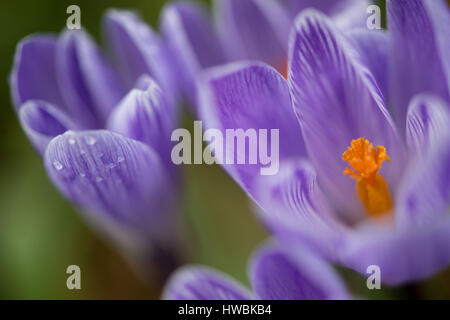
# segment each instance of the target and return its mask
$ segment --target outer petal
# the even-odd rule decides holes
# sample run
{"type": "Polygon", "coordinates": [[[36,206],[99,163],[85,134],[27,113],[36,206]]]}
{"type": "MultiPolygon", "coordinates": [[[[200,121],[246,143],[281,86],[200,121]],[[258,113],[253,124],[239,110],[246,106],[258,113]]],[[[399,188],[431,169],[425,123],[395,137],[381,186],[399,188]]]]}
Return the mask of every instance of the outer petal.
{"type": "Polygon", "coordinates": [[[408,228],[404,228],[381,230],[376,228],[372,230],[362,230],[360,236],[355,237],[351,245],[347,248],[347,252],[344,260],[344,264],[366,275],[367,267],[373,265],[380,267],[381,275],[381,281],[386,284],[397,285],[411,281],[416,281],[428,277],[449,265],[450,261],[450,234],[448,231],[450,227],[450,217],[447,215],[440,218],[420,226],[412,226],[408,228]]]}
{"type": "Polygon", "coordinates": [[[10,84],[13,103],[16,109],[28,100],[34,99],[43,100],[58,106],[64,107],[63,100],[57,85],[58,84],[55,67],[55,53],[57,40],[54,36],[34,35],[23,39],[18,45],[15,53],[14,64],[10,77],[10,84]]]}
{"type": "Polygon", "coordinates": [[[359,52],[363,62],[367,67],[374,77],[378,86],[383,94],[383,97],[387,97],[388,91],[388,35],[385,31],[377,30],[353,29],[347,33],[350,39],[354,41],[355,46],[359,52]]]}
{"type": "Polygon", "coordinates": [[[420,224],[431,218],[435,219],[448,211],[450,204],[450,130],[446,128],[441,137],[432,142],[423,150],[426,154],[421,157],[417,157],[410,167],[399,189],[399,194],[396,201],[396,216],[399,226],[401,227],[412,222],[420,224]]]}
{"type": "Polygon", "coordinates": [[[76,129],[76,125],[72,121],[65,113],[54,106],[46,102],[37,100],[29,100],[19,109],[19,117],[21,125],[25,133],[33,145],[40,154],[43,155],[50,140],[56,136],[63,133],[68,130],[76,129]]]}
{"type": "Polygon", "coordinates": [[[372,75],[362,63],[356,51],[346,39],[331,24],[326,17],[312,10],[307,10],[297,18],[295,27],[291,37],[289,83],[294,104],[294,109],[301,125],[303,134],[310,158],[320,178],[321,185],[338,209],[354,217],[363,211],[356,196],[354,182],[343,174],[346,165],[342,158],[342,154],[353,139],[365,137],[375,144],[385,146],[392,160],[388,165],[384,166],[381,172],[393,190],[402,170],[404,149],[383,101],[380,91],[372,75]]]}
{"type": "Polygon", "coordinates": [[[406,135],[408,146],[413,153],[420,155],[426,155],[430,149],[435,148],[437,144],[441,141],[443,136],[448,135],[450,131],[450,108],[445,102],[434,96],[422,94],[414,97],[408,109],[406,135]]]}
{"type": "Polygon", "coordinates": [[[190,2],[175,2],[165,6],[162,12],[161,21],[161,28],[170,49],[179,66],[180,64],[183,78],[183,86],[192,103],[195,103],[195,81],[199,73],[202,69],[221,64],[225,62],[224,54],[215,31],[210,22],[203,7],[198,4],[190,2]]]}
{"type": "Polygon", "coordinates": [[[93,40],[83,31],[72,30],[64,33],[58,42],[57,53],[58,78],[61,91],[65,100],[68,109],[73,117],[77,119],[84,128],[95,128],[102,127],[109,113],[124,94],[124,90],[114,72],[101,55],[93,40]]]}
{"type": "Polygon", "coordinates": [[[147,145],[111,132],[99,130],[95,131],[67,132],[63,135],[56,137],[49,143],[44,158],[45,166],[49,176],[58,189],[70,200],[95,216],[111,220],[123,226],[127,226],[145,232],[153,231],[157,229],[164,229],[164,224],[169,219],[167,215],[168,199],[171,191],[167,176],[158,156],[147,145]]]}
{"type": "Polygon", "coordinates": [[[147,144],[157,151],[162,159],[166,163],[170,163],[171,131],[175,124],[175,117],[173,108],[168,102],[159,86],[152,80],[145,91],[137,89],[132,89],[122,100],[113,112],[108,122],[107,128],[123,135],[143,142],[147,144]]]}
{"type": "MultiPolygon", "coordinates": [[[[210,70],[203,79],[199,87],[201,116],[207,127],[221,130],[224,138],[226,137],[226,129],[251,129],[255,130],[267,129],[268,150],[275,150],[271,145],[271,129],[279,130],[279,157],[280,161],[291,156],[301,156],[303,152],[303,143],[300,131],[295,121],[291,107],[291,103],[287,84],[283,77],[273,69],[263,64],[255,63],[235,63],[210,70]]],[[[236,147],[233,154],[234,165],[224,165],[225,168],[240,185],[253,196],[253,179],[261,173],[260,168],[268,166],[262,164],[259,156],[257,164],[249,164],[249,149],[243,150],[236,147]],[[237,154],[244,154],[248,164],[236,164],[237,154]]],[[[232,154],[231,146],[225,143],[224,156],[224,163],[226,160],[226,154],[232,154]]],[[[273,163],[279,161],[274,156],[273,163]]],[[[261,139],[259,139],[259,147],[261,147],[261,139]]]]}
{"type": "Polygon", "coordinates": [[[257,297],[262,299],[285,300],[312,300],[335,299],[347,299],[349,295],[344,285],[332,268],[323,261],[318,259],[306,251],[297,249],[289,251],[276,247],[265,247],[257,252],[254,256],[251,264],[250,271],[252,286],[257,297]]]}
{"type": "Polygon", "coordinates": [[[390,69],[392,72],[390,76],[391,96],[391,103],[395,111],[396,120],[400,128],[404,128],[407,109],[411,98],[418,93],[425,92],[436,94],[446,101],[450,101],[449,87],[450,83],[450,41],[448,36],[450,32],[450,14],[444,1],[396,0],[387,2],[389,28],[391,35],[390,52],[392,52],[390,69]]]}
{"type": "Polygon", "coordinates": [[[330,260],[336,260],[338,252],[343,243],[348,231],[336,218],[330,208],[317,183],[317,176],[311,165],[303,159],[294,159],[283,162],[278,174],[264,178],[262,177],[255,179],[255,198],[259,200],[260,208],[256,210],[266,225],[275,235],[279,239],[283,239],[289,242],[300,243],[330,260]]]}
{"type": "Polygon", "coordinates": [[[171,56],[162,40],[154,33],[152,29],[141,20],[139,16],[130,11],[118,10],[108,10],[103,21],[103,31],[112,54],[119,69],[121,76],[124,78],[129,90],[133,87],[140,76],[144,74],[148,74],[159,82],[162,87],[176,97],[177,93],[177,87],[173,72],[174,68],[171,60],[171,56]]]}
{"type": "Polygon", "coordinates": [[[286,66],[287,54],[287,45],[290,25],[288,16],[279,2],[272,0],[261,1],[253,0],[216,0],[215,13],[221,38],[230,59],[234,60],[251,59],[260,60],[270,64],[283,72],[286,66]]]}
{"type": "Polygon", "coordinates": [[[205,267],[193,266],[187,266],[178,270],[167,283],[163,293],[163,299],[170,300],[247,300],[251,299],[251,295],[249,291],[233,279],[224,274],[205,267]]]}

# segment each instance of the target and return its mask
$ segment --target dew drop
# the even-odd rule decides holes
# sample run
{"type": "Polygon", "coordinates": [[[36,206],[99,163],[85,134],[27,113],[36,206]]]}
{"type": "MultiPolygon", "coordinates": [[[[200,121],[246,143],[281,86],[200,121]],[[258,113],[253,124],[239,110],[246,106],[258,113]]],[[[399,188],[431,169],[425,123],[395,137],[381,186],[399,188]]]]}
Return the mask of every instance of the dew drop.
{"type": "Polygon", "coordinates": [[[112,169],[116,167],[116,164],[112,163],[109,163],[108,166],[111,170],[112,169]]]}
{"type": "Polygon", "coordinates": [[[98,176],[97,178],[96,176],[96,181],[98,182],[102,182],[103,180],[103,178],[98,176]]]}
{"type": "Polygon", "coordinates": [[[92,145],[91,146],[95,144],[96,143],[96,139],[93,137],[88,137],[86,141],[88,145],[92,145]]]}
{"type": "Polygon", "coordinates": [[[53,163],[54,168],[59,171],[63,169],[63,166],[58,160],[54,160],[53,163]]]}
{"type": "Polygon", "coordinates": [[[119,163],[124,161],[125,160],[123,156],[118,156],[117,161],[118,163],[119,161],[119,163]]]}
{"type": "Polygon", "coordinates": [[[74,138],[69,138],[68,140],[69,144],[74,145],[76,141],[75,140],[74,138]]]}

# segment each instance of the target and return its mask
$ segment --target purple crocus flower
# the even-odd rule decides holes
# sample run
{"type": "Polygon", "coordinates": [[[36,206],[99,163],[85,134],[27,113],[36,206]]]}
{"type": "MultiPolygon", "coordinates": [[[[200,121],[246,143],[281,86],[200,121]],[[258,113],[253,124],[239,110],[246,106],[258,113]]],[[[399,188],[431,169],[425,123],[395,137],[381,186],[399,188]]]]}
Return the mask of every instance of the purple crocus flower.
{"type": "Polygon", "coordinates": [[[163,257],[174,253],[177,247],[176,232],[176,218],[172,213],[176,195],[176,173],[170,161],[170,135],[176,123],[176,111],[174,101],[177,94],[165,52],[165,44],[134,14],[124,11],[111,10],[106,14],[104,27],[116,64],[111,64],[84,30],[64,31],[60,36],[46,35],[31,35],[18,44],[10,80],[12,98],[21,124],[28,138],[42,157],[49,177],[60,192],[80,208],[91,224],[109,237],[124,249],[125,254],[139,260],[158,256],[156,263],[169,263],[163,257]]]}
{"type": "Polygon", "coordinates": [[[228,62],[246,59],[260,60],[272,65],[282,73],[286,73],[288,49],[288,39],[291,22],[296,13],[309,6],[315,7],[330,15],[341,27],[346,28],[350,26],[365,24],[366,11],[369,1],[363,0],[319,0],[315,1],[295,0],[281,2],[276,0],[215,0],[213,3],[214,21],[210,21],[206,11],[200,4],[189,1],[171,2],[164,7],[160,19],[161,23],[160,27],[176,64],[180,67],[180,85],[183,89],[188,100],[192,105],[196,106],[196,79],[202,70],[228,62]]]}
{"type": "Polygon", "coordinates": [[[173,274],[167,283],[163,295],[163,299],[172,300],[247,300],[254,299],[277,300],[313,300],[336,299],[347,299],[351,297],[343,283],[331,267],[323,261],[310,254],[289,251],[276,245],[267,245],[254,252],[249,265],[249,276],[252,288],[252,292],[232,278],[218,271],[202,266],[185,266],[173,274]]]}
{"type": "Polygon", "coordinates": [[[388,284],[399,284],[429,276],[447,266],[450,261],[450,218],[448,210],[450,202],[450,76],[449,9],[444,1],[397,0],[387,2],[389,31],[363,30],[342,31],[326,16],[314,10],[308,10],[297,16],[290,40],[289,76],[287,81],[274,69],[263,63],[241,62],[211,69],[205,73],[199,87],[199,109],[207,128],[216,128],[224,131],[229,128],[250,128],[279,129],[280,172],[272,176],[259,176],[259,165],[224,165],[227,171],[258,204],[258,213],[266,226],[282,243],[305,245],[330,261],[341,264],[365,274],[368,266],[377,265],[381,270],[381,281],[388,284]]]}

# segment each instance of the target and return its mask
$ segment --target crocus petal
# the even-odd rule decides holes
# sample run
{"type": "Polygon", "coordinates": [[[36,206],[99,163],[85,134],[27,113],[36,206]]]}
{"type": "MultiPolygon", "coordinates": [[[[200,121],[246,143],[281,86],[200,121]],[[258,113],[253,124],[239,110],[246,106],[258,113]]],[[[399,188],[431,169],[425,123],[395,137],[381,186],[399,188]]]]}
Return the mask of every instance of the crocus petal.
{"type": "Polygon", "coordinates": [[[102,127],[109,113],[115,106],[124,93],[123,88],[114,72],[101,55],[93,40],[83,31],[71,30],[64,33],[59,40],[57,48],[57,66],[59,85],[67,107],[72,116],[75,117],[84,128],[97,128],[102,127]]]}
{"type": "MultiPolygon", "coordinates": [[[[226,140],[226,129],[241,129],[245,131],[249,129],[255,130],[260,137],[258,142],[260,150],[262,139],[267,143],[267,150],[275,150],[271,143],[273,133],[272,129],[278,130],[279,139],[272,142],[279,144],[279,157],[272,157],[272,164],[276,166],[284,159],[293,156],[300,156],[304,154],[303,145],[300,129],[296,123],[291,106],[291,102],[286,81],[277,71],[264,64],[242,62],[214,68],[209,70],[204,76],[199,87],[200,99],[200,113],[206,128],[219,129],[226,140]],[[261,138],[260,129],[266,129],[267,137],[261,138]]],[[[260,168],[269,166],[261,162],[261,156],[257,159],[256,164],[250,164],[250,147],[242,151],[238,146],[232,150],[232,146],[224,141],[225,146],[223,156],[224,167],[241,186],[252,195],[253,191],[252,182],[256,175],[262,174],[260,168]],[[238,155],[245,156],[246,164],[237,164],[238,155]],[[234,164],[230,164],[231,155],[233,156],[234,164]]]]}
{"type": "Polygon", "coordinates": [[[187,266],[178,270],[169,280],[163,292],[163,299],[168,300],[247,300],[251,299],[251,295],[249,291],[233,279],[224,274],[205,267],[193,266],[187,266]]]}
{"type": "Polygon", "coordinates": [[[264,247],[255,254],[252,260],[250,270],[251,280],[252,286],[256,296],[261,299],[282,300],[313,300],[336,299],[347,299],[349,295],[344,285],[332,268],[323,261],[317,258],[305,250],[294,249],[290,251],[285,250],[278,247],[264,247]]]}
{"type": "Polygon", "coordinates": [[[343,260],[345,265],[358,271],[367,276],[368,266],[378,266],[380,271],[381,282],[391,285],[398,285],[408,282],[421,280],[441,270],[450,264],[450,235],[448,231],[450,227],[450,216],[446,215],[420,226],[416,225],[404,228],[380,230],[376,228],[372,230],[361,230],[360,236],[355,237],[353,243],[348,246],[346,255],[343,260]]]}
{"type": "Polygon", "coordinates": [[[128,137],[144,142],[158,152],[163,162],[170,163],[170,144],[171,132],[174,126],[175,119],[174,112],[160,87],[152,80],[145,91],[137,89],[132,89],[121,101],[111,115],[107,124],[107,128],[128,137]]]}
{"type": "Polygon", "coordinates": [[[436,95],[448,102],[450,98],[449,90],[450,82],[450,58],[448,54],[450,47],[449,35],[450,31],[450,16],[449,11],[444,1],[396,0],[387,2],[388,19],[390,34],[390,49],[391,54],[390,69],[391,103],[398,126],[403,132],[406,118],[407,108],[413,96],[422,92],[428,92],[436,95]]]}
{"type": "Polygon", "coordinates": [[[290,65],[289,82],[295,110],[301,126],[309,156],[320,178],[321,186],[340,212],[344,212],[351,218],[355,218],[363,212],[356,195],[354,182],[342,173],[347,164],[342,160],[342,154],[354,139],[365,137],[375,145],[384,145],[391,158],[392,162],[382,168],[381,172],[393,190],[403,167],[404,148],[394,126],[393,122],[385,106],[379,89],[372,75],[361,61],[356,49],[350,43],[330,22],[325,16],[313,10],[306,10],[297,18],[290,42],[290,65]]]}
{"type": "Polygon", "coordinates": [[[172,192],[165,171],[156,153],[145,144],[108,131],[90,131],[68,132],[55,138],[49,143],[44,157],[45,167],[49,176],[60,192],[73,202],[94,216],[105,218],[125,226],[146,232],[164,228],[164,224],[169,218],[167,214],[167,200],[172,192]]]}
{"type": "Polygon", "coordinates": [[[72,130],[76,128],[76,126],[68,116],[62,111],[56,107],[44,101],[36,100],[29,100],[19,109],[19,117],[21,125],[25,133],[33,145],[42,156],[47,146],[51,139],[58,135],[63,133],[68,130],[72,130]]]}
{"type": "Polygon", "coordinates": [[[437,143],[450,131],[450,107],[448,107],[446,103],[437,97],[425,94],[421,94],[413,98],[408,109],[407,119],[406,136],[409,149],[414,153],[420,155],[425,155],[437,143]]]}
{"type": "Polygon", "coordinates": [[[156,79],[161,86],[175,95],[177,94],[177,83],[172,72],[169,59],[170,55],[164,43],[154,32],[148,25],[143,22],[139,16],[132,12],[123,10],[108,10],[103,19],[103,31],[110,50],[117,65],[120,73],[129,89],[133,87],[140,76],[147,74],[156,79]]]}
{"type": "Polygon", "coordinates": [[[202,69],[225,63],[225,57],[217,36],[211,24],[203,7],[198,4],[190,2],[177,2],[166,5],[163,10],[161,16],[161,29],[173,55],[180,67],[183,79],[183,86],[189,99],[193,104],[195,101],[195,81],[199,73],[202,69]]]}
{"type": "Polygon", "coordinates": [[[381,30],[379,30],[351,29],[347,34],[350,39],[353,40],[356,47],[361,57],[363,62],[375,78],[377,84],[385,98],[388,96],[388,36],[386,32],[381,30]]]}
{"type": "Polygon", "coordinates": [[[346,229],[335,217],[329,207],[317,183],[317,175],[312,166],[305,159],[291,159],[282,163],[278,174],[267,177],[260,177],[255,179],[255,198],[259,200],[260,208],[255,209],[271,232],[279,239],[285,239],[290,242],[302,243],[303,246],[307,246],[331,260],[336,260],[336,255],[346,235],[346,229]]]}
{"type": "Polygon", "coordinates": [[[233,60],[251,59],[260,60],[272,65],[283,73],[286,67],[287,55],[287,46],[290,26],[288,17],[282,6],[279,2],[272,0],[263,1],[251,0],[217,0],[215,3],[215,12],[218,24],[219,31],[222,42],[227,51],[228,57],[233,60]]]}
{"type": "Polygon", "coordinates": [[[14,106],[17,109],[28,100],[34,99],[46,101],[60,107],[64,106],[62,98],[58,89],[55,65],[55,53],[57,40],[56,37],[40,35],[35,35],[23,39],[18,45],[15,53],[14,64],[10,78],[11,93],[14,106]]]}
{"type": "Polygon", "coordinates": [[[450,204],[450,128],[446,128],[440,137],[434,137],[433,140],[426,148],[422,147],[424,154],[416,158],[410,165],[404,179],[399,187],[398,195],[396,201],[396,218],[400,227],[412,222],[417,224],[421,224],[428,219],[438,217],[447,212],[450,204]]]}

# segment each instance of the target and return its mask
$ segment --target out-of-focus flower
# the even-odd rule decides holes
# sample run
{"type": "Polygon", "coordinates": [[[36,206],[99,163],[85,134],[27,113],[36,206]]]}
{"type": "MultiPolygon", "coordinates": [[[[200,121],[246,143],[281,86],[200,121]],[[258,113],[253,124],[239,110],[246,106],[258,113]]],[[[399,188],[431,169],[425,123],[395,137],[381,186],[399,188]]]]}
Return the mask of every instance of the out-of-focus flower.
{"type": "Polygon", "coordinates": [[[129,12],[112,10],[107,13],[105,19],[105,29],[116,64],[112,65],[103,55],[92,39],[82,30],[65,31],[60,36],[40,35],[29,36],[18,44],[10,80],[12,98],[22,126],[27,136],[42,157],[49,177],[60,192],[80,208],[90,223],[108,236],[124,249],[124,254],[141,261],[157,256],[158,260],[151,261],[164,268],[168,267],[169,257],[177,248],[177,223],[173,212],[177,192],[176,185],[176,172],[170,160],[170,134],[176,124],[176,108],[174,103],[177,92],[165,53],[165,44],[135,15],[129,12]]]}
{"type": "Polygon", "coordinates": [[[363,0],[348,0],[332,1],[328,0],[310,1],[297,0],[280,2],[276,0],[217,0],[213,2],[214,21],[210,21],[207,12],[201,5],[188,1],[173,2],[166,5],[161,15],[161,28],[172,54],[180,68],[180,84],[192,105],[196,105],[196,80],[201,71],[207,68],[232,61],[247,59],[259,60],[270,64],[283,73],[286,72],[288,57],[288,37],[292,19],[295,14],[309,6],[315,7],[331,15],[341,28],[365,24],[366,11],[369,1],[363,0]]]}
{"type": "Polygon", "coordinates": [[[237,63],[212,69],[205,74],[200,87],[199,109],[207,128],[227,129],[232,128],[280,128],[280,172],[272,176],[259,176],[259,165],[223,165],[229,173],[259,205],[257,211],[267,227],[283,242],[307,245],[325,258],[364,273],[369,265],[379,265],[384,283],[397,284],[429,276],[450,263],[450,217],[448,213],[450,201],[450,114],[449,99],[450,71],[449,40],[450,16],[445,1],[388,1],[389,34],[378,30],[341,31],[327,16],[310,9],[297,17],[290,39],[289,77],[287,82],[276,70],[262,63],[237,63]],[[387,107],[387,100],[394,118],[395,123],[387,107]],[[300,129],[294,123],[295,116],[300,124],[300,129]]]}
{"type": "Polygon", "coordinates": [[[349,299],[350,295],[345,286],[332,268],[323,261],[306,252],[299,252],[287,251],[279,246],[269,245],[258,250],[251,259],[249,267],[249,276],[253,293],[230,277],[212,269],[200,266],[186,266],[177,271],[169,280],[163,293],[163,299],[172,300],[241,300],[254,299],[277,300],[313,300],[336,299],[349,299]]]}

